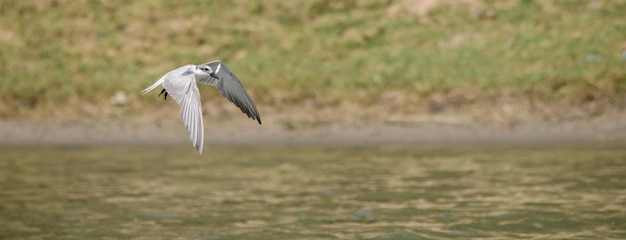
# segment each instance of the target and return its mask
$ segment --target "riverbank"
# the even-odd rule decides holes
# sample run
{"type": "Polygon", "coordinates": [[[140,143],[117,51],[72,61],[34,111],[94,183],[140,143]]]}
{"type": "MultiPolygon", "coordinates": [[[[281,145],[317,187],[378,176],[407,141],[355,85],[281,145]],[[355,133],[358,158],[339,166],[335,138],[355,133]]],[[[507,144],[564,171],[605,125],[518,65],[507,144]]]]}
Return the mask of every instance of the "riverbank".
{"type": "MultiPolygon", "coordinates": [[[[312,145],[345,146],[392,145],[436,145],[445,146],[458,144],[519,145],[621,144],[626,143],[626,114],[618,112],[604,114],[600,116],[561,120],[557,121],[527,117],[523,119],[500,117],[496,113],[416,114],[397,114],[383,113],[375,114],[376,110],[367,111],[356,109],[349,111],[345,109],[295,109],[281,110],[261,107],[263,125],[259,125],[245,117],[233,106],[205,107],[214,111],[205,111],[205,145],[312,145]]],[[[149,113],[101,116],[95,117],[45,119],[41,118],[7,119],[0,121],[0,146],[81,146],[104,145],[158,145],[189,144],[188,135],[181,121],[175,103],[169,103],[149,113]]]]}

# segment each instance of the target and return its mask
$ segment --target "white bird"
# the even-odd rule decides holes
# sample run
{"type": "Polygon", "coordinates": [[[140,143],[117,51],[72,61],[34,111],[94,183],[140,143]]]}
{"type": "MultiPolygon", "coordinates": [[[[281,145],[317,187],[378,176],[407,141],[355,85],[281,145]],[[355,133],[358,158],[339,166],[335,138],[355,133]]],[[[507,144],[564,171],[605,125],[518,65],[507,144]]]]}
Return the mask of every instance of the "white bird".
{"type": "Polygon", "coordinates": [[[185,126],[190,134],[190,138],[194,146],[201,154],[203,149],[204,131],[200,94],[195,81],[213,86],[219,90],[222,96],[234,103],[244,113],[250,118],[261,124],[261,119],[258,111],[254,103],[234,73],[220,60],[216,60],[211,62],[199,65],[186,65],[171,71],[164,75],[152,85],[140,92],[143,96],[160,85],[164,88],[159,95],[165,93],[165,100],[168,94],[177,102],[181,109],[181,115],[185,126]]]}

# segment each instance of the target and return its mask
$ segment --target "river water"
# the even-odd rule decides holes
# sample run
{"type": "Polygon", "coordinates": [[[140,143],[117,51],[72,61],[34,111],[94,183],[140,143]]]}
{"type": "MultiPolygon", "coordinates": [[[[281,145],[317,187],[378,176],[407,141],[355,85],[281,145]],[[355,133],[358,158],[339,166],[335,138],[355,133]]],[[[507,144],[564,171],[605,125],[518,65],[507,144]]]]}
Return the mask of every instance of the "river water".
{"type": "Polygon", "coordinates": [[[442,148],[382,147],[378,148],[222,147],[207,148],[201,157],[190,147],[36,147],[0,148],[0,239],[448,239],[452,238],[499,239],[523,238],[542,239],[626,239],[626,150],[618,148],[556,148],[491,148],[482,147],[442,148]]]}

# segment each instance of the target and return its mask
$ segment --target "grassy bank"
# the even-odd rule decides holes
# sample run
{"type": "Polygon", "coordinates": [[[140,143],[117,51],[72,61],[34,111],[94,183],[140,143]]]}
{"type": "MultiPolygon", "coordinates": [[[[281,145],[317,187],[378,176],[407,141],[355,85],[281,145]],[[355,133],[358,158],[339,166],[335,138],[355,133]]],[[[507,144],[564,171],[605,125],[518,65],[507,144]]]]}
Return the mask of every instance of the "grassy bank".
{"type": "MultiPolygon", "coordinates": [[[[179,2],[142,0],[132,2],[102,1],[0,1],[0,116],[9,117],[34,110],[53,111],[59,107],[74,104],[110,105],[108,98],[120,90],[125,91],[134,107],[154,103],[154,98],[141,98],[137,93],[166,72],[184,64],[223,59],[236,72],[260,105],[298,104],[311,99],[326,106],[350,100],[363,106],[389,98],[401,104],[415,105],[441,98],[458,105],[486,102],[507,98],[528,103],[556,104],[561,107],[578,107],[588,103],[622,110],[626,104],[626,23],[623,17],[626,10],[626,1],[551,1],[535,0],[479,1],[376,1],[362,0],[340,1],[193,1],[179,2]]],[[[204,94],[205,101],[218,98],[218,94],[204,94]]]]}

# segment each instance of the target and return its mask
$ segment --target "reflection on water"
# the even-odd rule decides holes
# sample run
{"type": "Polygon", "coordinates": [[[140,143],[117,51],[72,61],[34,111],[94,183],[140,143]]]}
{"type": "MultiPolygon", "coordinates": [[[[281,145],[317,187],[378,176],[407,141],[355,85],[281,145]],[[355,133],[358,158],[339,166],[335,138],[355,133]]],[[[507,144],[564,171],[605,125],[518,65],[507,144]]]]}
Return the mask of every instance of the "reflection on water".
{"type": "Polygon", "coordinates": [[[207,149],[202,157],[190,148],[129,148],[2,148],[0,162],[0,239],[86,238],[197,239],[431,239],[468,238],[497,239],[521,237],[547,239],[626,238],[626,149],[594,149],[490,150],[484,149],[412,150],[408,148],[383,149],[223,148],[207,149]]]}

